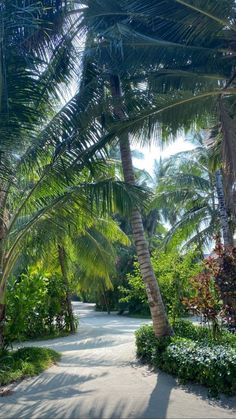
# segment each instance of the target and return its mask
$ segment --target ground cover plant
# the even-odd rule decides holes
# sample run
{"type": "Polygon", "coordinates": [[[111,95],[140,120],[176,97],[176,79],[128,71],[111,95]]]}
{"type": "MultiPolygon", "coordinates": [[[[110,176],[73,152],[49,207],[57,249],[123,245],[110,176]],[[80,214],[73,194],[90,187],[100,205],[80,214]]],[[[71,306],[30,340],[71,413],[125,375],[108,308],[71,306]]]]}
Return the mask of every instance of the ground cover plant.
{"type": "Polygon", "coordinates": [[[60,354],[54,350],[46,348],[30,347],[25,347],[12,352],[3,351],[0,357],[0,386],[6,385],[17,380],[36,375],[40,373],[44,370],[48,368],[55,363],[60,360],[60,354]]]}
{"type": "Polygon", "coordinates": [[[151,325],[143,325],[136,333],[136,339],[137,355],[144,361],[155,367],[159,368],[166,372],[176,376],[184,383],[189,382],[195,382],[207,386],[211,395],[217,395],[220,393],[225,393],[229,395],[236,395],[236,336],[227,331],[223,331],[215,338],[211,329],[205,326],[194,325],[190,322],[185,320],[178,320],[173,327],[175,334],[173,337],[156,338],[151,325]]]}

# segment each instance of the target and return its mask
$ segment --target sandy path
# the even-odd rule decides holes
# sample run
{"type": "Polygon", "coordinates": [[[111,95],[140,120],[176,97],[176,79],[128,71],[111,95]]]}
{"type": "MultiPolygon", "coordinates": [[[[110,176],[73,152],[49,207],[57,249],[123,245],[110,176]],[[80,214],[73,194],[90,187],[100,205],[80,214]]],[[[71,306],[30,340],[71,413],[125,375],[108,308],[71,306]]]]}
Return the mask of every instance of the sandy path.
{"type": "Polygon", "coordinates": [[[139,365],[135,358],[135,350],[133,333],[143,321],[114,315],[109,315],[93,312],[91,305],[75,304],[75,308],[80,314],[80,326],[78,334],[60,339],[31,343],[30,346],[45,346],[53,348],[63,353],[62,359],[58,366],[54,366],[37,377],[23,381],[15,387],[12,395],[0,398],[0,418],[69,418],[73,419],[116,418],[203,418],[236,418],[236,398],[230,398],[222,397],[220,401],[208,401],[207,396],[207,391],[199,386],[183,387],[177,386],[175,379],[164,373],[151,373],[146,366],[139,365]]]}

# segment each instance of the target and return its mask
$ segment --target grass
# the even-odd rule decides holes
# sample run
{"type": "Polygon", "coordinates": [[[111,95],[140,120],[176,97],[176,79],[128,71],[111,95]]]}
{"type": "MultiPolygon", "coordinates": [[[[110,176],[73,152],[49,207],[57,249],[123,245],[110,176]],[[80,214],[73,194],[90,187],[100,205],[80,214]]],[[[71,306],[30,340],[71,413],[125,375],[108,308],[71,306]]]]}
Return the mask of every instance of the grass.
{"type": "Polygon", "coordinates": [[[46,348],[30,347],[25,347],[12,352],[6,352],[0,355],[0,386],[6,385],[10,383],[27,377],[31,377],[37,375],[57,362],[60,358],[60,354],[54,350],[46,348]]]}

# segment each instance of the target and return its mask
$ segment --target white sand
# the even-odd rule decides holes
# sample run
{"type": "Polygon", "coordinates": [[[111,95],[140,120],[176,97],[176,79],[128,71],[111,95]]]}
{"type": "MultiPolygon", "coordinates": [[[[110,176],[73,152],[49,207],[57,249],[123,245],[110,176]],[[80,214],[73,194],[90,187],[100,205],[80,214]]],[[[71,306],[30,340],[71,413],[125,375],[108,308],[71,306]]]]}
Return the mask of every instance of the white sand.
{"type": "Polygon", "coordinates": [[[207,390],[199,386],[178,386],[175,379],[164,373],[153,373],[145,366],[139,364],[135,357],[134,332],[144,320],[132,319],[115,315],[110,315],[94,312],[92,305],[87,304],[75,303],[74,307],[80,314],[80,321],[79,332],[73,336],[47,341],[27,343],[27,346],[47,346],[63,353],[62,358],[58,366],[54,366],[35,378],[25,380],[14,386],[12,395],[0,398],[0,418],[71,418],[75,419],[114,418],[202,418],[236,418],[236,398],[228,398],[223,396],[219,401],[209,400],[207,396],[207,390]]]}

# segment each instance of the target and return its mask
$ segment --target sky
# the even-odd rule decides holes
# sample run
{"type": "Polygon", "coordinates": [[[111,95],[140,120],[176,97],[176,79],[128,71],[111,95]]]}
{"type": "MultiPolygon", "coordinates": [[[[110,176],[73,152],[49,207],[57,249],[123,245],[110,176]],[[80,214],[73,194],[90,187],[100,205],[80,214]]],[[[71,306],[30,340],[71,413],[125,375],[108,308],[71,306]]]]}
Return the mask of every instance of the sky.
{"type": "MultiPolygon", "coordinates": [[[[160,157],[163,159],[182,151],[192,150],[195,147],[183,137],[185,136],[178,136],[174,142],[163,148],[155,145],[150,146],[146,146],[138,149],[142,153],[144,157],[143,159],[139,159],[134,157],[133,160],[134,166],[140,169],[148,171],[152,176],[153,170],[154,161],[160,159],[160,157]]],[[[137,150],[137,147],[132,148],[137,150]]]]}

